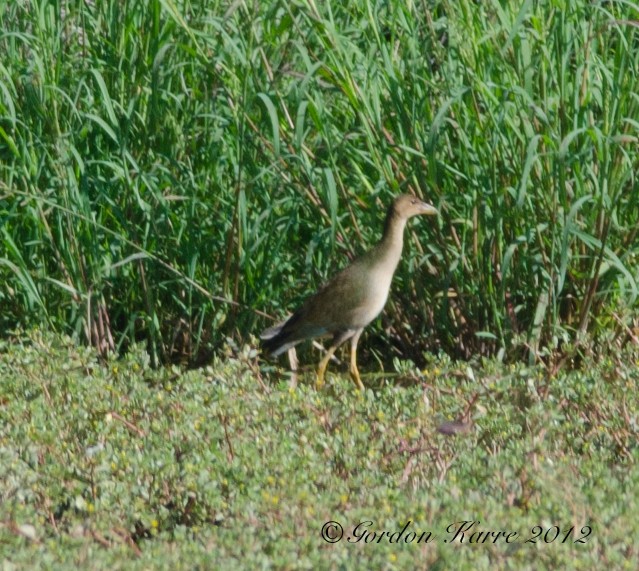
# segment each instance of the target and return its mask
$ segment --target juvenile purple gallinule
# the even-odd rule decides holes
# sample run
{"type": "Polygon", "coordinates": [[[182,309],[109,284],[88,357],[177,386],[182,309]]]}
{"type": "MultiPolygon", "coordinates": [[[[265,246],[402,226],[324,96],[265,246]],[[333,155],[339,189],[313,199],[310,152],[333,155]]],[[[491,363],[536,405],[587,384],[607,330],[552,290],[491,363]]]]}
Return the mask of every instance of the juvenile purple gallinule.
{"type": "Polygon", "coordinates": [[[363,330],[382,310],[387,300],[392,279],[402,254],[404,229],[408,219],[416,215],[432,215],[438,212],[435,208],[412,195],[399,195],[388,209],[382,238],[374,247],[338,273],[303,303],[301,307],[287,320],[261,332],[262,348],[273,356],[277,356],[305,340],[325,336],[333,336],[330,346],[318,365],[317,387],[322,385],[329,360],[340,345],[349,339],[351,344],[350,363],[350,375],[359,389],[364,389],[356,363],[357,344],[363,330]]]}

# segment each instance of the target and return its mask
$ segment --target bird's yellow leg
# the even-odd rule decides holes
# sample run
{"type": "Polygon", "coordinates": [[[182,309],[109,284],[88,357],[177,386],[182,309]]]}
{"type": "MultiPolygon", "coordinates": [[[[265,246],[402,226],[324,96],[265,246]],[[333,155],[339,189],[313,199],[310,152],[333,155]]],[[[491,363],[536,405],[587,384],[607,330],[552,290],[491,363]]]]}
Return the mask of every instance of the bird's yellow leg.
{"type": "Polygon", "coordinates": [[[364,391],[365,388],[361,380],[356,361],[356,354],[358,341],[362,331],[360,328],[351,339],[350,371],[350,374],[354,382],[359,390],[364,391]]]}
{"type": "Polygon", "coordinates": [[[333,355],[337,347],[338,346],[333,344],[327,351],[325,355],[320,362],[318,366],[317,376],[316,383],[316,388],[319,389],[324,383],[324,378],[326,369],[329,361],[333,355]]]}

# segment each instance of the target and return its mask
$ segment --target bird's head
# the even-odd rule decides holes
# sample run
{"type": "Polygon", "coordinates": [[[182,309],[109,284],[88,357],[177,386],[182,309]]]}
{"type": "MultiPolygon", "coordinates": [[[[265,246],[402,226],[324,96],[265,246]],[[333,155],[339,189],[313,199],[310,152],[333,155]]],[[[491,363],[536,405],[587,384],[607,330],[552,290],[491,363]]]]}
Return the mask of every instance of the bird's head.
{"type": "Polygon", "coordinates": [[[438,214],[438,210],[436,208],[413,195],[407,194],[396,197],[392,205],[393,213],[397,216],[406,219],[416,215],[433,215],[438,214]]]}

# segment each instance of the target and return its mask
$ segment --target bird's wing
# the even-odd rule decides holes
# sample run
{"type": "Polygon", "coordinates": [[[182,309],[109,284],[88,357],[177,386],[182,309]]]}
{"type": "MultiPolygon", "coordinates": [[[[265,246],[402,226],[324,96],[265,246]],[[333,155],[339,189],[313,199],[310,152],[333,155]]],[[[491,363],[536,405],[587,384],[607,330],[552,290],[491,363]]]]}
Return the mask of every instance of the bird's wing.
{"type": "Polygon", "coordinates": [[[308,299],[304,303],[282,327],[282,331],[286,331],[300,339],[304,339],[326,335],[338,331],[352,328],[354,321],[353,313],[366,301],[366,288],[357,281],[357,266],[351,265],[337,274],[308,299]]]}

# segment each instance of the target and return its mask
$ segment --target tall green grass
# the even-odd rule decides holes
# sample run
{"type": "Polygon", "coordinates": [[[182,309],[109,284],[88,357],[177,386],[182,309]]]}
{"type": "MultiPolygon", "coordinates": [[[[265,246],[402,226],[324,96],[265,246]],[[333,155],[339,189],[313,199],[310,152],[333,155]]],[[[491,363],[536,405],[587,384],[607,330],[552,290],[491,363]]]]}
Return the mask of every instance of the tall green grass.
{"type": "Polygon", "coordinates": [[[0,327],[45,323],[84,338],[104,351],[125,348],[135,339],[146,339],[154,362],[179,357],[198,362],[228,337],[248,337],[267,323],[263,313],[281,317],[325,278],[378,238],[385,204],[398,192],[415,192],[438,205],[442,218],[412,223],[390,304],[378,325],[391,333],[368,345],[418,360],[423,350],[440,348],[462,356],[480,353],[539,356],[592,335],[609,344],[631,338],[637,303],[639,236],[638,144],[639,140],[639,7],[633,2],[477,2],[270,1],[210,2],[158,0],[0,3],[0,327]]]}

